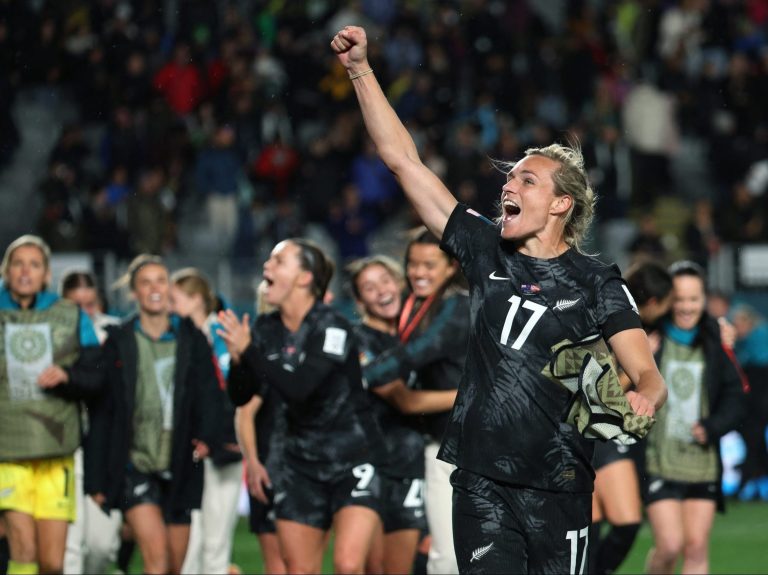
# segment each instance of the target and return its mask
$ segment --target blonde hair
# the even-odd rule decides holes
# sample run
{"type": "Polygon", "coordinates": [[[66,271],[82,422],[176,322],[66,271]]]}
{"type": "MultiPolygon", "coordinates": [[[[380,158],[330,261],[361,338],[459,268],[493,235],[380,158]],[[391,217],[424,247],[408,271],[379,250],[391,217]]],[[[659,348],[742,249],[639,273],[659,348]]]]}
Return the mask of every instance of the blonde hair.
{"type": "MultiPolygon", "coordinates": [[[[582,244],[594,217],[597,197],[590,184],[584,164],[584,160],[579,143],[575,140],[566,145],[556,143],[543,147],[535,147],[526,149],[524,153],[525,157],[534,156],[541,156],[557,162],[560,166],[551,174],[554,185],[554,192],[556,196],[570,196],[572,200],[571,207],[564,217],[564,241],[578,251],[582,253],[582,244]]],[[[497,168],[507,173],[514,167],[515,162],[494,162],[497,168]]]]}
{"type": "Polygon", "coordinates": [[[265,315],[273,312],[277,309],[265,301],[265,293],[267,288],[267,284],[266,280],[262,280],[258,285],[256,289],[256,309],[257,315],[265,315]]]}
{"type": "Polygon", "coordinates": [[[350,284],[350,288],[355,298],[360,301],[359,287],[357,281],[360,275],[368,268],[375,265],[379,265],[386,269],[401,286],[405,286],[405,275],[402,267],[397,261],[390,257],[385,255],[375,255],[358,259],[347,265],[346,271],[349,276],[350,284]]]}
{"type": "Polygon", "coordinates": [[[135,280],[136,276],[141,269],[148,265],[157,265],[167,269],[163,260],[160,256],[148,254],[140,254],[133,259],[130,263],[125,274],[124,274],[112,284],[113,289],[117,289],[128,286],[132,291],[135,286],[135,280]]]}
{"type": "Polygon", "coordinates": [[[170,279],[172,284],[180,288],[188,296],[200,295],[202,299],[206,315],[213,313],[216,309],[217,305],[217,299],[209,281],[199,269],[192,267],[189,267],[178,270],[172,274],[170,279]]]}
{"type": "MultiPolygon", "coordinates": [[[[37,247],[42,253],[46,270],[50,269],[51,250],[47,243],[43,239],[38,236],[30,234],[26,234],[21,236],[12,242],[7,247],[0,266],[0,275],[5,283],[8,283],[8,268],[14,253],[19,247],[32,246],[37,247]]],[[[43,289],[47,289],[47,281],[43,284],[43,289]]]]}

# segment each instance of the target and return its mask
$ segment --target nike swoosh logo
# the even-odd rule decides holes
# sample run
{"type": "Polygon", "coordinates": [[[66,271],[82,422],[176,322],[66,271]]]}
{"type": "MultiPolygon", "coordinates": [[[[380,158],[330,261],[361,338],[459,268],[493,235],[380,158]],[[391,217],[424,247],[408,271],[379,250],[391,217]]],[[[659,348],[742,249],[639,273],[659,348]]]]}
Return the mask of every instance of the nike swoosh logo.
{"type": "Polygon", "coordinates": [[[488,277],[492,280],[507,281],[512,279],[511,278],[505,277],[496,276],[495,271],[493,271],[488,277]]]}
{"type": "Polygon", "coordinates": [[[149,489],[149,484],[147,483],[143,483],[134,487],[134,496],[136,497],[140,497],[147,493],[149,489]]]}

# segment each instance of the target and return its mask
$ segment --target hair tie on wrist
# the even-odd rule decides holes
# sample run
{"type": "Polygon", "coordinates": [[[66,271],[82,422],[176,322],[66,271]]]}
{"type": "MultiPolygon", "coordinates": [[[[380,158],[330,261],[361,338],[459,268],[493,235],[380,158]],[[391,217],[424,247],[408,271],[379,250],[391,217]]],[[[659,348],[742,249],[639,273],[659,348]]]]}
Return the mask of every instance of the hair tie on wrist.
{"type": "Polygon", "coordinates": [[[372,68],[368,68],[370,69],[364,71],[353,74],[349,76],[350,80],[353,80],[366,75],[373,73],[373,72],[372,68]]]}

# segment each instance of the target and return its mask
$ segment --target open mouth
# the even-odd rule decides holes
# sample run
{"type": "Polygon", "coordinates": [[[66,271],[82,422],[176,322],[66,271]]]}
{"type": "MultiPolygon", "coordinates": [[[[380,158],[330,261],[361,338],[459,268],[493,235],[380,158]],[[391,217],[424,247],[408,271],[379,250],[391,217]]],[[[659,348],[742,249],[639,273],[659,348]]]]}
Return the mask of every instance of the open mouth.
{"type": "Polygon", "coordinates": [[[509,199],[505,199],[502,203],[502,205],[504,216],[503,218],[505,222],[510,220],[521,213],[521,209],[517,203],[509,199]]]}
{"type": "Polygon", "coordinates": [[[385,297],[378,300],[378,305],[384,307],[392,304],[395,300],[394,296],[389,295],[385,297]]]}

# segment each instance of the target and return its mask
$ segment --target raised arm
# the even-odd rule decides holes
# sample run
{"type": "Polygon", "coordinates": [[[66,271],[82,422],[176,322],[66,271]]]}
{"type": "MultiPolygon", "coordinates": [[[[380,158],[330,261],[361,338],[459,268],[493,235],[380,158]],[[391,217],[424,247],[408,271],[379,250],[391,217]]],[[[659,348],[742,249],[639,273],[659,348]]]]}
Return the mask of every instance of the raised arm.
{"type": "Polygon", "coordinates": [[[457,201],[436,175],[424,165],[419,157],[414,141],[386,98],[367,60],[367,40],[365,30],[359,27],[347,26],[336,34],[330,44],[350,76],[369,135],[376,146],[380,157],[397,178],[407,197],[424,223],[434,235],[440,238],[457,201]]]}

